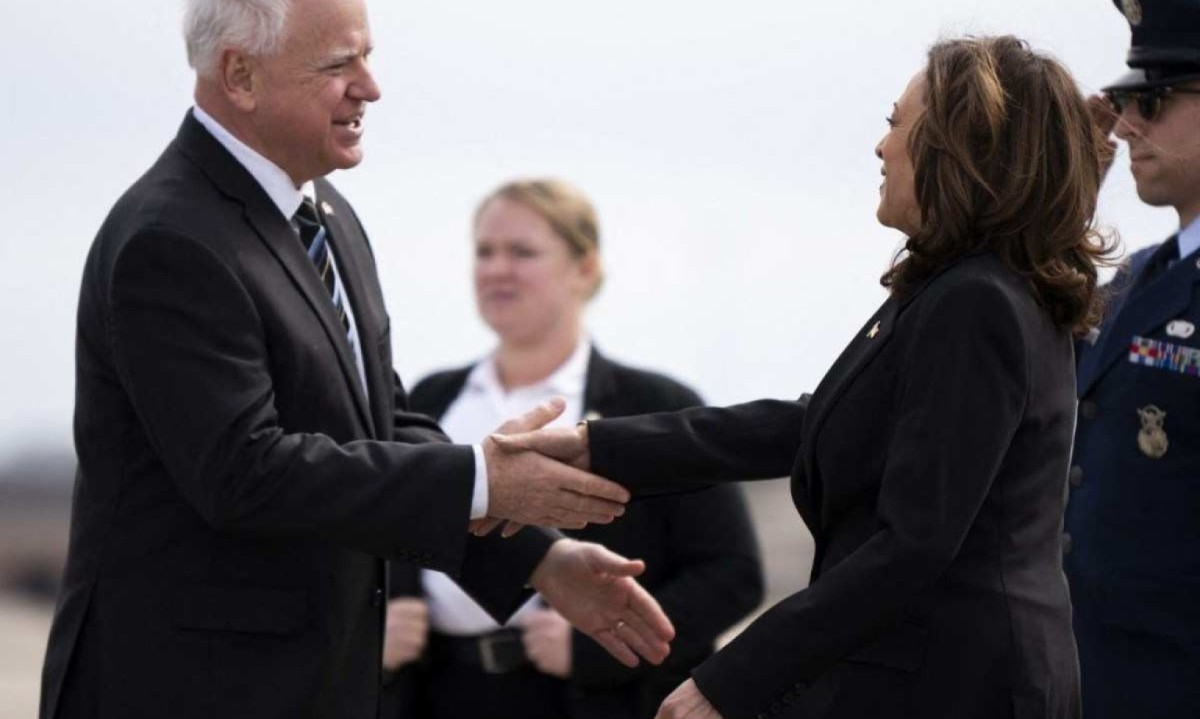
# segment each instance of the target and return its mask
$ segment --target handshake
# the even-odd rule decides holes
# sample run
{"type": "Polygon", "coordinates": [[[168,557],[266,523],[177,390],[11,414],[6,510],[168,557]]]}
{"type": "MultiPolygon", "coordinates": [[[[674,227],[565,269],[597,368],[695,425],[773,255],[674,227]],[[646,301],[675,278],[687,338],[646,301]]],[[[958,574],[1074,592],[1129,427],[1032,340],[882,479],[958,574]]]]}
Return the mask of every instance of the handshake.
{"type": "Polygon", "coordinates": [[[503,536],[511,536],[527,524],[562,529],[581,529],[590,523],[608,524],[623,514],[631,495],[623,486],[587,472],[590,466],[586,425],[570,428],[545,428],[566,409],[563,400],[555,398],[504,424],[483,442],[488,480],[488,517],[471,522],[471,532],[483,537],[504,522],[503,536]]]}
{"type": "MultiPolygon", "coordinates": [[[[545,428],[565,410],[565,402],[556,398],[501,426],[482,443],[488,478],[488,517],[471,521],[470,531],[482,537],[504,524],[503,536],[511,536],[527,525],[578,530],[590,523],[609,523],[622,515],[631,494],[621,485],[588,473],[589,461],[586,425],[572,428],[545,428]]],[[[639,655],[658,665],[667,655],[675,630],[655,599],[633,579],[645,570],[643,561],[626,559],[596,544],[561,539],[555,542],[531,575],[530,583],[552,607],[626,666],[636,666],[639,655]]]]}

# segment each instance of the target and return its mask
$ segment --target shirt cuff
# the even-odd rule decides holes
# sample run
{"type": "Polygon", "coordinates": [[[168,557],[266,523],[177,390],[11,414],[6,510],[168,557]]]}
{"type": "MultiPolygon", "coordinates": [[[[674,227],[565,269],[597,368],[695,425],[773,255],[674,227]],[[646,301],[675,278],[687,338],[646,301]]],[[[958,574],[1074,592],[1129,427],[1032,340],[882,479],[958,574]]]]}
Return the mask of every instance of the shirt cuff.
{"type": "Polygon", "coordinates": [[[470,520],[479,519],[487,516],[488,504],[488,482],[487,469],[482,445],[473,445],[475,463],[474,482],[471,507],[470,520]]]}

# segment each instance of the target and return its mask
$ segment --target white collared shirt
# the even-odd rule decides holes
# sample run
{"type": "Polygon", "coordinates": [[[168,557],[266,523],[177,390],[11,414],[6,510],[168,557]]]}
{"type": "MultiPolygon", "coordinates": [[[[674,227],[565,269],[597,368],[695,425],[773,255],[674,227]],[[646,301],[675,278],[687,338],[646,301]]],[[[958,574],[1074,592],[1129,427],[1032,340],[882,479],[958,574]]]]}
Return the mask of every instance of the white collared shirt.
{"type": "Polygon", "coordinates": [[[1200,217],[1196,217],[1187,227],[1181,229],[1178,235],[1178,242],[1180,257],[1181,259],[1186,258],[1200,248],[1200,217]]]}
{"type": "MultiPolygon", "coordinates": [[[[241,164],[260,186],[290,225],[305,196],[312,198],[316,202],[315,184],[309,180],[298,188],[285,171],[237,138],[198,105],[192,109],[195,119],[241,164]]],[[[474,519],[485,516],[488,504],[488,489],[485,459],[481,446],[473,446],[475,462],[474,481],[470,517],[474,519]]],[[[368,388],[358,328],[352,304],[348,295],[342,298],[350,329],[348,335],[353,352],[359,377],[365,394],[368,388]]],[[[338,265],[336,243],[330,242],[332,264],[338,277],[342,276],[338,265]]]]}
{"type": "MultiPolygon", "coordinates": [[[[566,411],[547,426],[573,426],[584,415],[584,395],[591,343],[582,338],[571,356],[547,378],[535,384],[506,391],[500,383],[494,358],[489,356],[472,369],[460,393],[442,417],[441,426],[454,442],[480,442],[506,419],[525,413],[550,398],[561,395],[566,401],[566,411]]],[[[444,573],[422,570],[422,582],[429,605],[429,620],[432,628],[447,635],[473,636],[495,631],[500,626],[444,573]]],[[[539,597],[535,595],[510,618],[508,626],[517,626],[530,609],[539,605],[539,597]]]]}

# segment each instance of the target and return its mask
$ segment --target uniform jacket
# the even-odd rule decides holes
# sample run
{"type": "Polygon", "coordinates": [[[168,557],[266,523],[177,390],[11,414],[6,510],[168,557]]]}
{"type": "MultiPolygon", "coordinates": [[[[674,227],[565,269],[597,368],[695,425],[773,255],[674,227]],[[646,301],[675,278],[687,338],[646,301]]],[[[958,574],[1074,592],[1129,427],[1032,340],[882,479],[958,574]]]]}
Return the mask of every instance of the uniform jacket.
{"type": "MultiPolygon", "coordinates": [[[[632,671],[615,661],[593,641],[576,631],[573,638],[573,675],[567,687],[572,719],[616,719],[652,716],[664,697],[687,678],[689,670],[711,654],[716,636],[755,609],[763,595],[763,579],[755,536],[740,489],[731,485],[675,496],[631,502],[623,516],[610,525],[592,525],[570,535],[601,544],[621,554],[646,560],[647,571],[639,580],[655,596],[678,630],[668,660],[660,668],[646,663],[632,671]]],[[[589,357],[584,396],[584,412],[592,416],[615,417],[696,406],[702,402],[693,390],[666,376],[622,366],[594,350],[589,357]]],[[[412,408],[440,418],[461,392],[473,366],[434,374],[413,387],[412,408]]],[[[408,577],[397,571],[394,591],[419,590],[419,576],[412,570],[408,577]]]]}
{"type": "Polygon", "coordinates": [[[407,412],[406,392],[392,370],[389,325],[369,245],[350,205],[324,180],[316,184],[342,278],[357,316],[367,379],[365,393],[333,304],[293,230],[252,177],[189,113],[175,139],[149,171],[117,202],[95,240],[84,270],[78,317],[75,434],[79,462],[65,582],[49,641],[43,677],[42,717],[145,717],[375,717],[377,710],[386,556],[457,573],[487,608],[503,617],[523,600],[522,584],[551,539],[539,531],[509,547],[466,539],[474,464],[471,448],[449,445],[435,423],[407,412]]]}
{"type": "Polygon", "coordinates": [[[1165,254],[1177,252],[1173,241],[1137,251],[1112,281],[1108,315],[1095,342],[1080,342],[1078,380],[1079,418],[1064,541],[1065,561],[1079,624],[1086,704],[1090,714],[1098,700],[1110,705],[1114,716],[1137,710],[1149,716],[1182,716],[1196,710],[1195,672],[1200,666],[1200,420],[1200,319],[1200,255],[1194,254],[1166,268],[1165,254]],[[1167,450],[1158,458],[1144,452],[1138,436],[1158,434],[1138,412],[1150,407],[1165,413],[1158,422],[1167,450]],[[1097,679],[1118,674],[1126,684],[1119,691],[1130,698],[1130,706],[1106,702],[1114,687],[1089,682],[1089,666],[1097,679]],[[1103,625],[1149,641],[1131,656],[1124,646],[1112,646],[1103,625]],[[1192,686],[1174,691],[1148,689],[1161,681],[1189,682],[1192,686]],[[1162,672],[1154,668],[1162,661],[1173,667],[1191,666],[1191,679],[1186,670],[1162,672]],[[1179,706],[1177,696],[1191,692],[1190,706],[1179,706]]]}
{"type": "Polygon", "coordinates": [[[903,299],[890,298],[856,334],[812,395],[793,402],[764,400],[722,409],[710,408],[590,423],[592,470],[650,493],[740,477],[791,475],[794,505],[812,531],[817,547],[811,586],[769,609],[743,633],[693,672],[700,690],[726,719],[765,717],[927,717],[1044,719],[1078,717],[1078,673],[1059,540],[1074,413],[1073,350],[1068,333],[1055,328],[1022,279],[989,254],[964,258],[903,299]]]}

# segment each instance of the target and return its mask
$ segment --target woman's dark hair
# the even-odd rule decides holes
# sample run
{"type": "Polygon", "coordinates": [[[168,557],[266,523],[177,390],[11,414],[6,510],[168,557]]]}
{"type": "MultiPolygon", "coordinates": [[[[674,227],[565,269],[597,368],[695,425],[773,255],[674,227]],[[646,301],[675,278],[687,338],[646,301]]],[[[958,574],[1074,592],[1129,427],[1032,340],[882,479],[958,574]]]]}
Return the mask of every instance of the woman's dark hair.
{"type": "Polygon", "coordinates": [[[915,120],[907,148],[914,167],[916,199],[921,213],[920,229],[907,240],[904,250],[880,282],[901,297],[957,258],[979,251],[991,251],[1030,282],[1035,296],[1059,327],[1081,334],[1099,321],[1102,303],[1097,288],[1097,265],[1106,263],[1114,248],[1093,224],[1102,171],[1101,158],[1106,149],[1105,139],[1091,122],[1088,107],[1069,72],[1056,60],[1031,50],[1026,43],[1012,36],[953,39],[932,46],[925,71],[925,111],[915,120]]]}

